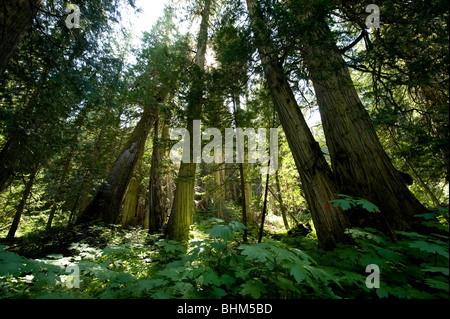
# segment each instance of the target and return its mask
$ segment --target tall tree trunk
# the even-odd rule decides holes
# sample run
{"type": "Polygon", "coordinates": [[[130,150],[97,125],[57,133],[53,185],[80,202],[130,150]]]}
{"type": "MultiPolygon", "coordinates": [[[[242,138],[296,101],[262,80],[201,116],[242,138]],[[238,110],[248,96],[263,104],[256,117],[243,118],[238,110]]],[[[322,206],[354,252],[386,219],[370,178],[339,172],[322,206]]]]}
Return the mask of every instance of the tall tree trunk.
{"type": "MultiPolygon", "coordinates": [[[[62,192],[61,187],[61,183],[63,183],[64,182],[69,171],[70,166],[72,159],[75,154],[76,147],[78,140],[78,133],[77,133],[74,138],[72,144],[70,152],[67,158],[66,159],[61,178],[57,179],[59,180],[58,185],[56,190],[56,194],[54,199],[47,223],[46,228],[47,231],[51,229],[51,228],[56,211],[58,204],[58,203],[61,199],[62,192]]],[[[78,129],[80,128],[79,126],[78,129]]]]}
{"type": "MultiPolygon", "coordinates": [[[[264,195],[263,208],[261,216],[261,221],[259,233],[258,238],[258,243],[261,243],[263,235],[265,220],[267,209],[267,202],[269,186],[269,179],[270,175],[268,173],[266,176],[265,190],[264,195]]],[[[270,162],[269,160],[268,167],[270,167],[270,162]]]]}
{"type": "Polygon", "coordinates": [[[323,17],[317,17],[315,25],[309,29],[309,34],[302,39],[304,45],[302,54],[313,83],[318,103],[333,169],[340,192],[346,194],[361,197],[375,204],[380,208],[381,214],[369,214],[363,219],[365,224],[380,229],[394,236],[393,229],[402,230],[412,230],[414,221],[413,215],[427,211],[422,204],[412,195],[400,174],[394,167],[384,150],[378,138],[368,113],[361,102],[356,91],[347,67],[336,45],[329,29],[323,17]]]}
{"type": "Polygon", "coordinates": [[[159,120],[157,116],[154,127],[154,137],[152,155],[150,176],[149,185],[149,197],[148,214],[149,222],[148,220],[149,233],[152,234],[158,232],[163,227],[165,220],[165,206],[163,201],[162,188],[162,177],[160,172],[161,166],[161,147],[159,137],[159,120]]]}
{"type": "MultiPolygon", "coordinates": [[[[163,183],[164,181],[164,185],[165,209],[167,213],[171,211],[174,197],[173,184],[173,176],[170,164],[166,169],[164,176],[163,183]]],[[[162,140],[164,144],[162,158],[168,158],[169,154],[169,149],[166,144],[169,139],[169,128],[165,121],[163,121],[162,128],[162,140]]],[[[166,212],[166,217],[168,215],[166,212]]]]}
{"type": "Polygon", "coordinates": [[[22,195],[22,198],[17,208],[14,219],[6,238],[8,240],[13,240],[16,232],[18,228],[25,205],[29,196],[31,192],[34,181],[40,165],[41,164],[37,163],[32,170],[29,179],[25,185],[25,189],[22,195]]]}
{"type": "MultiPolygon", "coordinates": [[[[245,173],[244,164],[242,158],[238,158],[238,163],[240,175],[240,180],[242,203],[242,222],[245,227],[243,237],[243,242],[247,241],[247,221],[249,210],[249,199],[247,199],[248,194],[246,190],[246,177],[245,173]]],[[[234,117],[236,128],[239,128],[238,113],[240,109],[240,100],[239,95],[233,94],[234,117]]],[[[238,129],[236,139],[237,146],[236,146],[238,150],[245,149],[245,147],[241,147],[240,143],[241,139],[239,135],[240,133],[238,129]]],[[[245,154],[240,154],[240,156],[244,156],[244,162],[245,160],[245,154]]],[[[244,142],[244,139],[241,140],[244,142]]]]}
{"type": "MultiPolygon", "coordinates": [[[[83,212],[77,223],[81,223],[98,220],[108,223],[114,223],[118,222],[118,218],[123,199],[138,161],[144,151],[145,143],[152,126],[155,119],[153,107],[146,107],[142,116],[125,145],[110,171],[107,181],[101,188],[91,202],[83,212]]],[[[157,99],[160,103],[163,99],[157,99]]]]}
{"type": "Polygon", "coordinates": [[[2,78],[9,62],[27,31],[31,26],[33,18],[35,15],[37,8],[43,4],[44,0],[17,0],[13,1],[9,0],[3,0],[0,9],[0,79],[2,78]]]}
{"type": "Polygon", "coordinates": [[[346,219],[341,210],[330,205],[329,201],[335,199],[338,189],[335,184],[331,170],[323,155],[319,145],[315,140],[298,106],[291,88],[287,80],[282,66],[278,59],[276,50],[272,43],[256,0],[247,0],[247,5],[251,20],[252,28],[257,40],[259,53],[274,105],[277,111],[300,176],[306,199],[309,205],[316,230],[320,248],[331,249],[338,243],[345,240],[344,232],[347,225],[346,219]]]}
{"type": "Polygon", "coordinates": [[[277,199],[280,205],[280,209],[281,211],[284,224],[286,230],[289,230],[289,222],[288,224],[286,209],[283,202],[280,183],[279,178],[278,169],[275,173],[275,177],[277,193],[277,199]]]}
{"type": "MultiPolygon", "coordinates": [[[[98,133],[95,143],[95,147],[92,156],[92,160],[89,161],[90,163],[87,168],[86,173],[83,179],[75,205],[71,211],[71,216],[76,216],[75,212],[78,211],[82,213],[90,203],[89,194],[90,188],[84,186],[92,180],[94,175],[92,171],[99,171],[95,165],[98,164],[102,150],[104,136],[108,125],[107,124],[110,119],[111,110],[110,108],[106,108],[104,115],[102,118],[102,123],[100,131],[98,133]]],[[[123,131],[120,138],[119,147],[120,147],[122,141],[126,131],[123,131]]]]}
{"type": "MultiPolygon", "coordinates": [[[[167,229],[167,236],[171,239],[181,241],[187,240],[190,226],[193,222],[194,205],[194,193],[195,181],[196,163],[191,159],[190,163],[181,162],[179,172],[177,179],[175,194],[167,229]]],[[[193,121],[200,119],[203,101],[203,92],[204,88],[203,77],[204,70],[208,37],[209,19],[211,8],[211,0],[205,0],[197,43],[197,51],[195,59],[196,69],[196,76],[189,93],[188,114],[187,118],[188,122],[187,129],[190,136],[190,146],[191,150],[190,154],[193,155],[193,121]]]]}
{"type": "MultiPolygon", "coordinates": [[[[214,169],[214,182],[215,180],[214,187],[215,189],[213,195],[214,206],[217,217],[223,219],[224,217],[223,211],[224,197],[224,190],[223,186],[224,180],[224,165],[220,164],[216,164],[213,169],[214,169]]],[[[223,158],[220,158],[219,153],[214,153],[215,158],[214,162],[219,163],[223,162],[223,158]]]]}
{"type": "Polygon", "coordinates": [[[135,219],[137,212],[137,208],[139,200],[139,186],[141,178],[140,174],[143,154],[142,152],[133,173],[124,198],[123,203],[123,207],[120,225],[125,228],[135,225],[135,219]]]}
{"type": "Polygon", "coordinates": [[[246,210],[246,214],[247,220],[255,221],[255,215],[252,208],[252,187],[251,168],[251,164],[246,162],[243,164],[244,178],[245,176],[244,182],[245,200],[246,210]]]}

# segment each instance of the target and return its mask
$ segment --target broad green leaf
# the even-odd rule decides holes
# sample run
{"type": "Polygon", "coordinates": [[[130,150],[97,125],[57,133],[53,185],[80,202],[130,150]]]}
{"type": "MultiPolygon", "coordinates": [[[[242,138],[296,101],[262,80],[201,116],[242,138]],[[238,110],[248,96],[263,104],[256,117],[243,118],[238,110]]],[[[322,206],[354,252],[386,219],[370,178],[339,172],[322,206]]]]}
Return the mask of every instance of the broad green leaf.
{"type": "Polygon", "coordinates": [[[204,272],[203,272],[199,279],[199,282],[205,285],[210,285],[215,284],[215,285],[219,284],[220,281],[218,276],[215,271],[209,270],[204,272]]]}
{"type": "Polygon", "coordinates": [[[435,214],[433,213],[427,213],[423,214],[418,214],[413,216],[415,217],[422,218],[426,220],[433,220],[435,218],[435,214]]]}
{"type": "Polygon", "coordinates": [[[225,225],[215,225],[215,226],[208,230],[207,233],[211,234],[211,238],[220,238],[224,241],[226,242],[232,239],[234,236],[233,232],[229,226],[225,225]]]}
{"type": "Polygon", "coordinates": [[[419,234],[415,232],[410,232],[399,231],[395,232],[397,233],[404,236],[412,238],[426,238],[426,236],[422,235],[419,234]]]}
{"type": "Polygon", "coordinates": [[[345,199],[337,199],[335,200],[331,200],[330,203],[335,207],[339,207],[343,210],[348,210],[352,208],[352,206],[355,206],[355,204],[353,201],[345,199]]]}
{"type": "Polygon", "coordinates": [[[175,289],[182,293],[187,293],[188,291],[193,289],[193,285],[191,283],[180,281],[179,281],[175,283],[174,288],[175,289]]]}
{"type": "Polygon", "coordinates": [[[131,282],[135,280],[134,277],[127,273],[119,273],[119,274],[115,276],[114,281],[116,282],[123,283],[127,283],[131,282]]]}
{"type": "Polygon", "coordinates": [[[370,202],[364,199],[360,199],[356,200],[357,204],[361,205],[363,208],[369,212],[375,213],[379,213],[380,211],[378,207],[370,202]]]}
{"type": "Polygon", "coordinates": [[[220,299],[227,295],[227,292],[221,288],[215,287],[211,290],[211,298],[216,299],[220,299]]]}
{"type": "Polygon", "coordinates": [[[449,252],[444,249],[443,247],[424,241],[418,241],[410,243],[409,242],[409,247],[414,248],[416,248],[422,251],[430,253],[436,253],[448,259],[449,259],[449,252]]]}
{"type": "Polygon", "coordinates": [[[446,279],[442,277],[439,277],[443,279],[441,280],[439,280],[435,278],[430,278],[426,279],[426,282],[430,287],[448,292],[449,292],[449,284],[448,279],[446,279]]]}
{"type": "Polygon", "coordinates": [[[388,297],[388,293],[385,289],[381,288],[377,288],[376,291],[377,296],[381,299],[386,298],[388,297]]]}
{"type": "Polygon", "coordinates": [[[275,278],[270,278],[271,281],[275,283],[278,287],[284,290],[287,290],[299,293],[299,291],[295,286],[293,282],[287,278],[284,277],[280,275],[279,275],[275,278]]]}
{"type": "Polygon", "coordinates": [[[289,267],[286,267],[287,265],[284,266],[289,269],[290,275],[292,275],[295,279],[299,283],[304,281],[309,274],[308,273],[305,269],[298,265],[295,264],[289,265],[289,267]]]}
{"type": "Polygon", "coordinates": [[[302,259],[303,263],[307,264],[311,264],[311,263],[316,265],[317,263],[313,258],[303,251],[299,249],[295,248],[292,248],[292,252],[293,252],[298,255],[302,259]]]}
{"type": "Polygon", "coordinates": [[[352,262],[356,262],[360,257],[360,254],[354,249],[346,248],[344,249],[336,249],[335,252],[338,256],[344,260],[348,260],[352,262]]]}
{"type": "Polygon", "coordinates": [[[267,293],[266,289],[264,285],[261,281],[257,280],[251,280],[241,285],[242,291],[241,289],[241,294],[244,296],[250,296],[255,299],[259,299],[261,295],[261,293],[267,293]]]}
{"type": "Polygon", "coordinates": [[[286,261],[292,261],[296,259],[294,254],[286,249],[273,245],[269,245],[268,248],[270,250],[273,252],[273,257],[277,264],[278,263],[286,261]]]}
{"type": "Polygon", "coordinates": [[[225,285],[227,289],[230,289],[231,285],[237,280],[235,278],[227,274],[225,274],[220,277],[220,284],[218,285],[225,285]]]}
{"type": "Polygon", "coordinates": [[[229,224],[229,228],[230,226],[232,230],[236,232],[243,233],[246,228],[243,224],[237,221],[231,221],[229,224]]]}
{"type": "Polygon", "coordinates": [[[428,272],[439,272],[443,274],[448,276],[449,274],[449,268],[441,267],[428,267],[426,268],[421,270],[421,271],[428,272]]]}
{"type": "Polygon", "coordinates": [[[239,249],[242,249],[242,255],[245,255],[247,260],[250,261],[262,262],[263,263],[267,261],[268,260],[272,260],[273,258],[272,253],[267,250],[268,244],[262,243],[257,243],[259,244],[247,245],[243,245],[239,246],[239,249]]]}
{"type": "Polygon", "coordinates": [[[156,278],[152,279],[153,278],[147,279],[139,279],[133,287],[133,290],[139,291],[144,290],[151,290],[157,287],[166,286],[168,283],[168,281],[164,279],[160,278],[156,278]]]}

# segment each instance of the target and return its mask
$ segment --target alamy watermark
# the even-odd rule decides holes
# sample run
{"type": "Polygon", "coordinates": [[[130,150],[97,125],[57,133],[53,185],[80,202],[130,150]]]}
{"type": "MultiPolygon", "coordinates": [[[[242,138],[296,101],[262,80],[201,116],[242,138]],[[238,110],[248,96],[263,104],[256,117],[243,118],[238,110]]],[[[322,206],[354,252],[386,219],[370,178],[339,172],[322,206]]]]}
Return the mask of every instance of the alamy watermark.
{"type": "Polygon", "coordinates": [[[380,10],[378,5],[374,4],[369,4],[366,8],[366,13],[370,13],[370,14],[366,19],[366,26],[368,29],[375,28],[380,28],[380,10]]]}
{"type": "Polygon", "coordinates": [[[70,274],[72,275],[67,275],[62,278],[64,278],[63,283],[66,287],[70,289],[73,288],[80,288],[80,270],[77,264],[70,264],[65,270],[65,272],[70,274]]]}
{"type": "Polygon", "coordinates": [[[270,128],[269,145],[270,150],[268,156],[266,151],[267,139],[267,129],[263,128],[259,128],[256,130],[252,128],[225,128],[225,144],[223,144],[223,137],[221,131],[216,128],[208,128],[202,131],[200,120],[194,120],[193,125],[192,148],[190,134],[188,130],[184,128],[174,128],[170,129],[170,140],[178,139],[181,135],[181,140],[172,147],[170,154],[170,159],[175,163],[201,163],[202,160],[207,163],[235,163],[254,163],[258,160],[262,165],[260,172],[262,175],[275,173],[278,168],[278,129],[274,128],[270,128]],[[207,141],[214,138],[202,148],[202,141],[207,141]],[[247,137],[247,153],[245,153],[245,137],[247,137]],[[236,147],[236,156],[234,156],[234,144],[236,147]],[[236,144],[234,142],[236,138],[236,144]]]}
{"type": "Polygon", "coordinates": [[[368,264],[366,268],[366,273],[370,273],[371,274],[366,277],[366,281],[365,283],[367,288],[371,289],[376,288],[380,288],[380,269],[378,265],[374,264],[368,264]]]}
{"type": "Polygon", "coordinates": [[[81,12],[79,7],[80,6],[73,4],[68,3],[66,7],[66,13],[69,13],[65,21],[66,27],[70,29],[77,28],[81,28],[80,21],[81,12]]]}

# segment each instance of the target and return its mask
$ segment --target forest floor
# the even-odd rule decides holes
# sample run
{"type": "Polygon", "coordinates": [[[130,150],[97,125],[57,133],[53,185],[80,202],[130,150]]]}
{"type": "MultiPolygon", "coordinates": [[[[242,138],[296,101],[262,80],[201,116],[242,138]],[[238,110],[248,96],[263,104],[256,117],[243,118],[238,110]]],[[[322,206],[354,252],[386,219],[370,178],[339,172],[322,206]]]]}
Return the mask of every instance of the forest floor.
{"type": "MultiPolygon", "coordinates": [[[[0,298],[86,298],[91,299],[114,298],[210,298],[214,299],[227,298],[308,298],[449,298],[449,265],[448,236],[398,232],[399,241],[393,242],[374,229],[348,229],[350,243],[340,245],[332,251],[323,251],[317,248],[317,239],[314,233],[286,232],[276,216],[268,216],[268,226],[262,243],[257,243],[257,225],[248,227],[249,242],[242,242],[243,224],[234,220],[227,222],[213,217],[207,212],[197,214],[196,222],[192,229],[190,242],[184,244],[164,239],[163,234],[148,235],[146,230],[140,228],[122,229],[116,225],[80,227],[55,227],[50,232],[31,233],[18,239],[13,243],[0,243],[0,298]]],[[[435,223],[436,227],[448,230],[448,224],[435,223]]]]}

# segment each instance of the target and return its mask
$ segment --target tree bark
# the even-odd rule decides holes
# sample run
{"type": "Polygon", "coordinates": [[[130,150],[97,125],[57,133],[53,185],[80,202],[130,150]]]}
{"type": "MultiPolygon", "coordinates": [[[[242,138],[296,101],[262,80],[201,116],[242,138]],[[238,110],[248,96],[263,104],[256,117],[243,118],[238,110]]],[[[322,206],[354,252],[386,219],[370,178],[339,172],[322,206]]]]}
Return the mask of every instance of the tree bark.
{"type": "MultiPolygon", "coordinates": [[[[267,208],[267,202],[269,186],[269,179],[270,175],[268,173],[266,177],[265,189],[263,205],[263,208],[261,216],[261,221],[259,233],[258,238],[258,243],[261,243],[263,235],[265,220],[267,208]]],[[[268,167],[270,167],[270,161],[269,159],[268,167]]]]}
{"type": "Polygon", "coordinates": [[[255,215],[252,208],[252,196],[253,198],[252,189],[252,181],[251,176],[249,176],[251,173],[251,164],[246,162],[242,163],[243,167],[244,177],[245,177],[244,182],[245,200],[247,221],[255,221],[255,215]]]}
{"type": "Polygon", "coordinates": [[[280,184],[278,171],[275,172],[275,177],[277,193],[277,199],[280,205],[280,209],[281,211],[284,224],[286,230],[289,230],[289,222],[288,224],[286,209],[284,205],[281,193],[281,188],[280,184]]]}
{"type": "MultiPolygon", "coordinates": [[[[106,183],[101,188],[82,214],[77,222],[82,223],[98,220],[109,224],[118,222],[118,218],[123,199],[138,161],[144,151],[145,143],[152,126],[155,119],[154,108],[146,107],[142,116],[132,133],[119,156],[111,169],[106,183]]],[[[163,99],[159,99],[161,102],[163,99]]]]}
{"type": "Polygon", "coordinates": [[[40,165],[38,162],[34,167],[28,180],[25,186],[25,189],[22,195],[22,198],[17,208],[14,219],[6,238],[7,241],[13,240],[16,232],[18,228],[25,205],[30,194],[34,183],[35,177],[38,171],[40,165]]]}
{"type": "Polygon", "coordinates": [[[394,236],[393,229],[402,230],[412,230],[414,222],[413,215],[427,211],[420,202],[410,192],[399,172],[395,169],[380,143],[368,113],[361,102],[353,84],[349,71],[332,37],[324,18],[318,18],[314,20],[317,24],[310,28],[308,35],[302,38],[304,44],[302,54],[312,80],[318,103],[325,135],[338,188],[341,193],[363,198],[375,204],[380,208],[381,214],[367,214],[365,218],[360,218],[362,212],[358,212],[358,219],[364,223],[357,226],[371,226],[384,231],[394,236]]]}
{"type": "Polygon", "coordinates": [[[120,223],[123,228],[126,228],[135,225],[135,218],[137,214],[137,208],[139,200],[139,186],[141,178],[140,173],[142,161],[143,151],[133,172],[133,173],[124,198],[122,214],[120,223]]]}
{"type": "Polygon", "coordinates": [[[43,4],[44,0],[17,0],[13,1],[9,0],[3,0],[0,9],[0,26],[1,30],[0,35],[0,79],[2,78],[10,60],[21,42],[28,29],[30,28],[37,9],[39,7],[43,4]]]}
{"type": "Polygon", "coordinates": [[[329,201],[335,199],[338,189],[335,184],[331,170],[323,155],[319,145],[315,140],[298,106],[291,88],[287,80],[282,66],[278,59],[276,50],[272,44],[263,19],[260,13],[256,0],[247,0],[247,5],[251,20],[252,28],[257,40],[259,53],[274,105],[277,111],[300,176],[306,199],[310,207],[319,242],[319,246],[324,249],[332,249],[336,244],[345,240],[344,232],[348,223],[341,210],[330,205],[329,201]]]}
{"type": "MultiPolygon", "coordinates": [[[[224,195],[224,184],[223,186],[224,180],[224,165],[220,164],[216,164],[213,169],[214,169],[214,187],[215,189],[213,195],[214,207],[216,214],[217,218],[223,219],[224,217],[223,211],[224,195]]],[[[219,153],[215,153],[215,163],[219,163],[223,161],[223,159],[219,157],[219,153]]]]}
{"type": "MultiPolygon", "coordinates": [[[[168,238],[182,242],[188,240],[189,228],[193,222],[194,204],[194,195],[196,164],[192,159],[189,163],[181,162],[176,184],[174,199],[167,229],[167,234],[168,238]]],[[[197,51],[195,59],[196,69],[195,67],[196,76],[189,93],[188,112],[187,118],[188,122],[187,129],[190,136],[190,146],[191,150],[190,154],[193,154],[192,150],[193,146],[193,121],[200,119],[203,101],[203,93],[204,87],[203,78],[203,74],[205,67],[205,62],[208,36],[209,20],[211,9],[211,0],[205,0],[199,34],[197,41],[197,51]]]]}
{"type": "MultiPolygon", "coordinates": [[[[171,211],[173,203],[174,196],[173,187],[173,179],[172,172],[170,164],[166,169],[163,180],[164,184],[165,210],[167,212],[171,211]]],[[[163,121],[162,130],[162,140],[164,144],[162,158],[169,158],[169,149],[165,143],[169,140],[169,128],[165,121],[163,121]]],[[[168,215],[166,212],[166,216],[168,215]]]]}
{"type": "MultiPolygon", "coordinates": [[[[240,159],[238,165],[239,166],[240,178],[240,182],[242,202],[242,222],[245,227],[243,235],[243,241],[246,242],[247,240],[247,222],[249,210],[249,199],[247,198],[248,194],[246,190],[246,177],[244,165],[240,159]]],[[[239,128],[238,113],[240,109],[240,99],[239,95],[233,94],[233,102],[234,112],[233,112],[236,128],[239,128]]],[[[237,131],[236,142],[238,151],[241,147],[240,142],[241,140],[239,131],[237,131]]],[[[244,156],[244,162],[245,160],[245,154],[241,154],[241,156],[244,156]]]]}
{"type": "Polygon", "coordinates": [[[149,185],[149,198],[148,213],[149,223],[148,221],[149,229],[149,233],[152,234],[158,232],[163,227],[165,220],[165,206],[163,201],[162,188],[162,177],[160,172],[161,166],[161,146],[159,142],[159,122],[158,117],[155,122],[154,129],[154,137],[152,155],[151,167],[149,185]]]}

